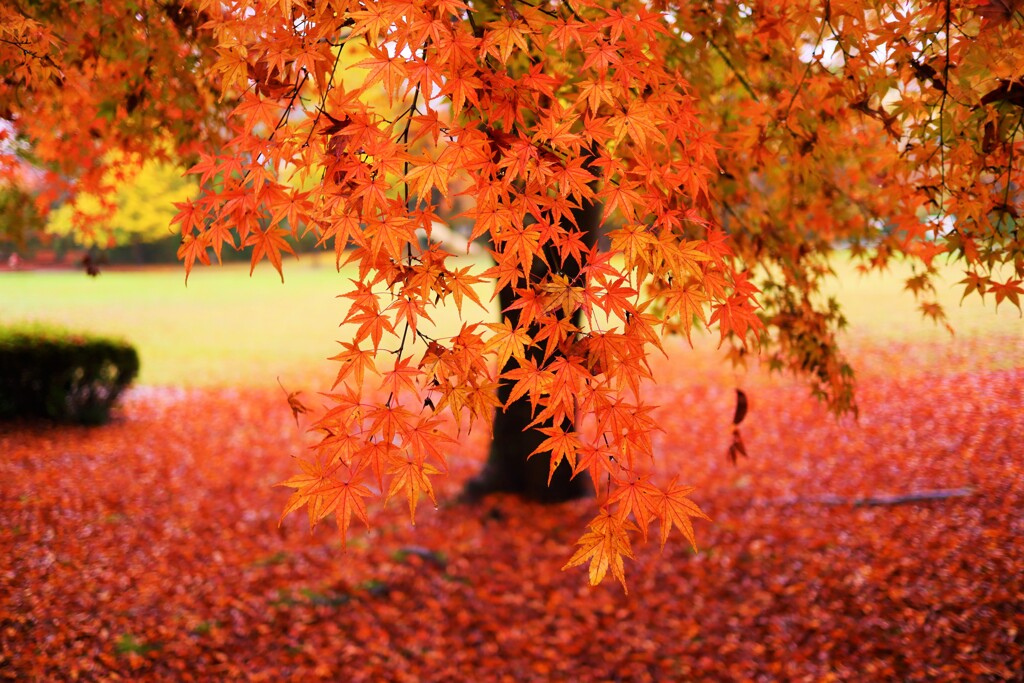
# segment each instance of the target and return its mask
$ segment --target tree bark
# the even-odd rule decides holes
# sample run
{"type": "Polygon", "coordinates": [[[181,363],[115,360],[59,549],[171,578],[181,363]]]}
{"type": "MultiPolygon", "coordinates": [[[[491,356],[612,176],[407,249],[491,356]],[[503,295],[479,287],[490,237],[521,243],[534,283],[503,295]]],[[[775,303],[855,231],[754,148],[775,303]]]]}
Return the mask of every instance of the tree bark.
{"type": "MultiPolygon", "coordinates": [[[[550,454],[543,453],[528,457],[546,437],[534,427],[528,427],[533,420],[532,408],[528,396],[523,396],[502,409],[496,409],[493,425],[493,435],[487,461],[481,473],[467,483],[463,493],[464,498],[474,500],[491,493],[501,492],[517,494],[526,499],[544,503],[557,503],[593,495],[593,486],[587,474],[573,477],[571,467],[563,460],[548,481],[550,470],[550,454]]],[[[498,398],[504,406],[510,398],[512,384],[504,383],[498,389],[498,398]]],[[[507,288],[498,293],[503,311],[511,304],[513,293],[507,288]]],[[[513,359],[504,370],[519,367],[513,359]]],[[[510,318],[519,317],[513,311],[510,318]]]]}
{"type": "MultiPolygon", "coordinates": [[[[528,427],[534,418],[528,396],[523,396],[502,409],[496,409],[493,428],[493,436],[487,461],[481,473],[468,482],[463,492],[463,499],[475,500],[491,493],[503,492],[516,494],[526,499],[544,503],[556,503],[593,496],[595,490],[588,474],[572,477],[572,468],[563,460],[549,479],[550,459],[548,452],[528,457],[546,437],[534,427],[528,427]]],[[[572,212],[577,224],[563,223],[566,229],[578,228],[584,233],[583,240],[589,248],[596,243],[600,232],[601,210],[599,205],[588,201],[572,212]]],[[[571,279],[578,275],[584,265],[569,257],[560,270],[571,279]]],[[[506,287],[499,291],[500,310],[504,311],[515,301],[515,294],[511,287],[506,287]]],[[[498,391],[498,398],[504,406],[510,398],[511,385],[503,382],[498,391]]],[[[562,262],[554,249],[545,246],[548,263],[554,265],[562,262]]],[[[544,360],[540,349],[530,349],[527,355],[540,364],[544,360]]],[[[518,310],[501,314],[515,325],[518,321],[518,310]]],[[[544,276],[546,269],[537,258],[534,275],[544,276]]],[[[503,371],[519,367],[515,359],[510,359],[503,371]]],[[[577,327],[581,326],[582,316],[577,312],[575,319],[577,327]]],[[[538,330],[533,324],[528,331],[533,336],[538,330]]],[[[567,430],[572,426],[565,423],[562,428],[567,430]]]]}

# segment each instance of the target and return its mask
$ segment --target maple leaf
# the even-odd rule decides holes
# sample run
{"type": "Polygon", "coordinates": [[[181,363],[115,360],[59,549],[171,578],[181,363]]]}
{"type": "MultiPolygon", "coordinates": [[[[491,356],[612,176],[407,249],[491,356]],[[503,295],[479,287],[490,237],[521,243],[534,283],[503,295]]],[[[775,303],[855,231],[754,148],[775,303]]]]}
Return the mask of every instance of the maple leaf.
{"type": "Polygon", "coordinates": [[[457,444],[456,440],[441,430],[446,421],[436,416],[425,417],[421,416],[414,425],[410,425],[403,434],[403,446],[407,447],[413,453],[420,454],[425,458],[431,458],[445,467],[446,460],[442,447],[457,444]]]}
{"type": "Polygon", "coordinates": [[[299,459],[299,465],[304,472],[276,485],[296,489],[285,508],[281,520],[291,512],[306,505],[311,527],[315,527],[317,523],[332,512],[336,513],[343,544],[345,545],[347,530],[354,512],[365,524],[369,525],[367,510],[361,498],[370,497],[373,493],[360,483],[362,479],[358,472],[351,469],[339,462],[325,468],[320,462],[310,462],[299,459]]]}
{"type": "Polygon", "coordinates": [[[223,221],[213,221],[202,235],[204,241],[213,248],[218,263],[222,263],[222,248],[225,243],[235,249],[234,237],[228,225],[223,221]]]}
{"type": "Polygon", "coordinates": [[[970,294],[977,292],[980,297],[984,299],[984,295],[988,290],[989,278],[969,269],[966,273],[967,277],[956,284],[964,284],[964,292],[960,303],[970,294]]]}
{"type": "Polygon", "coordinates": [[[709,519],[699,506],[687,497],[694,489],[690,487],[678,485],[674,478],[665,491],[653,496],[658,517],[661,521],[661,546],[663,550],[673,525],[680,530],[696,551],[696,540],[690,518],[709,519]]]}
{"type": "Polygon", "coordinates": [[[634,304],[630,299],[637,297],[637,292],[629,286],[626,278],[620,277],[606,283],[599,298],[599,306],[610,315],[615,315],[620,320],[626,320],[637,312],[634,304]]]}
{"type": "Polygon", "coordinates": [[[396,459],[387,470],[389,474],[394,475],[386,498],[385,503],[393,497],[398,492],[404,491],[409,505],[410,517],[414,522],[417,503],[421,492],[426,492],[436,507],[437,503],[429,475],[439,474],[440,470],[427,463],[419,463],[410,457],[405,459],[396,459]]]}
{"type": "Polygon", "coordinates": [[[1020,312],[1022,309],[1020,297],[1024,294],[1024,288],[1020,287],[1024,280],[1020,279],[1008,278],[1006,282],[1000,283],[994,280],[989,280],[988,286],[988,290],[995,295],[996,307],[1004,300],[1008,300],[1016,306],[1020,312]]]}
{"type": "Polygon", "coordinates": [[[301,401],[298,397],[301,395],[302,391],[289,392],[285,389],[278,376],[277,380],[279,385],[286,395],[289,408],[293,414],[297,427],[298,425],[298,415],[309,413],[309,410],[301,401]]]}
{"type": "Polygon", "coordinates": [[[187,236],[197,232],[202,232],[205,222],[205,213],[200,207],[190,199],[184,202],[175,202],[174,206],[178,209],[178,213],[172,218],[171,224],[180,224],[180,231],[183,236],[187,236]]]}
{"type": "Polygon", "coordinates": [[[485,350],[497,349],[498,368],[504,368],[510,357],[514,357],[520,360],[524,360],[526,355],[526,346],[532,344],[531,338],[521,326],[514,328],[509,320],[505,319],[500,323],[486,323],[487,327],[496,333],[487,342],[485,350]]]}
{"type": "Polygon", "coordinates": [[[464,297],[467,297],[483,310],[487,310],[476,293],[474,286],[483,282],[484,278],[468,274],[472,266],[466,266],[448,272],[445,278],[446,287],[451,294],[458,310],[461,315],[461,308],[464,297]]]}
{"type": "Polygon", "coordinates": [[[233,113],[244,120],[243,133],[250,134],[257,125],[261,124],[271,128],[275,126],[280,115],[280,108],[274,99],[262,97],[252,92],[247,92],[242,101],[236,108],[233,113]]]}
{"type": "Polygon", "coordinates": [[[528,458],[538,453],[551,452],[548,482],[549,487],[555,471],[564,458],[576,472],[576,453],[580,446],[580,441],[574,431],[565,432],[558,427],[541,427],[537,429],[548,438],[541,442],[535,450],[526,457],[528,458]]]}
{"type": "Polygon", "coordinates": [[[617,88],[609,81],[606,75],[602,74],[591,79],[581,82],[577,101],[584,103],[593,114],[597,114],[602,104],[614,105],[616,101],[617,88]]]}
{"type": "Polygon", "coordinates": [[[712,314],[709,320],[709,324],[719,323],[721,337],[720,344],[730,333],[734,333],[745,346],[747,344],[747,331],[757,332],[763,328],[763,324],[757,316],[747,298],[737,295],[733,295],[726,301],[713,307],[712,314]]]}
{"type": "MultiPolygon", "coordinates": [[[[304,473],[298,475],[294,475],[288,479],[275,485],[296,489],[290,498],[283,511],[279,522],[279,526],[288,514],[308,504],[314,496],[314,489],[324,480],[324,470],[319,461],[311,462],[299,459],[298,464],[304,473]]],[[[308,508],[309,525],[313,528],[320,519],[315,503],[308,508]]]]}
{"type": "Polygon", "coordinates": [[[736,405],[733,420],[733,425],[739,425],[744,419],[748,411],[748,399],[746,393],[739,389],[736,389],[736,405]]]}
{"type": "Polygon", "coordinates": [[[560,308],[565,317],[571,317],[582,301],[582,288],[572,284],[567,276],[563,274],[556,274],[540,285],[540,289],[545,295],[544,311],[549,312],[560,308]]]}
{"type": "Polygon", "coordinates": [[[656,505],[660,502],[661,492],[644,478],[633,478],[629,481],[616,481],[613,485],[613,491],[607,500],[608,505],[618,504],[617,516],[623,519],[628,518],[631,514],[636,521],[642,537],[646,542],[649,525],[653,518],[660,515],[660,511],[656,505]]]}
{"type": "MultiPolygon", "coordinates": [[[[604,199],[604,204],[602,216],[602,221],[606,221],[618,210],[626,221],[633,222],[636,218],[636,206],[641,203],[641,196],[637,190],[638,184],[631,181],[622,180],[617,184],[611,185],[601,193],[604,199]]],[[[622,231],[635,235],[643,234],[647,231],[636,225],[631,225],[622,231]]],[[[613,240],[613,249],[620,250],[615,245],[613,240]]],[[[628,252],[626,258],[633,258],[628,252]]]]}
{"type": "Polygon", "coordinates": [[[371,310],[367,310],[358,313],[346,319],[346,322],[359,323],[359,327],[354,337],[354,341],[358,342],[367,338],[371,340],[375,351],[379,349],[384,332],[394,334],[394,323],[385,311],[375,312],[371,310]]]}
{"type": "Polygon", "coordinates": [[[359,479],[353,478],[343,482],[336,481],[320,490],[320,495],[330,499],[330,507],[334,509],[343,549],[347,544],[347,532],[354,513],[369,529],[369,522],[366,505],[362,499],[374,495],[367,487],[359,483],[359,479]]]}
{"type": "Polygon", "coordinates": [[[196,259],[206,265],[210,265],[206,242],[198,236],[192,235],[186,235],[183,239],[177,251],[177,257],[183,261],[186,273],[186,284],[196,259]]]}
{"type": "Polygon", "coordinates": [[[567,419],[571,419],[575,417],[578,394],[590,374],[582,364],[583,360],[578,357],[567,358],[562,355],[553,359],[548,368],[551,373],[551,382],[547,389],[549,393],[546,401],[547,405],[534,419],[534,424],[538,424],[549,418],[556,424],[560,424],[567,419]]]}
{"type": "Polygon", "coordinates": [[[577,466],[573,476],[585,471],[589,472],[597,494],[600,495],[602,483],[610,482],[610,478],[619,472],[614,452],[605,445],[582,443],[577,450],[577,466]]]}
{"type": "MultiPolygon", "coordinates": [[[[311,209],[308,192],[271,191],[268,187],[269,196],[268,205],[273,214],[272,222],[280,222],[285,219],[287,225],[296,231],[301,223],[308,223],[308,216],[311,209]]],[[[308,226],[303,235],[308,233],[308,226]]]]}
{"type": "Polygon", "coordinates": [[[225,49],[221,52],[220,57],[211,67],[213,71],[221,74],[221,99],[225,98],[230,91],[243,91],[248,79],[248,63],[245,56],[244,47],[234,49],[225,49]]]}
{"type": "Polygon", "coordinates": [[[612,515],[604,509],[588,524],[589,531],[583,534],[577,542],[579,547],[569,561],[562,567],[563,571],[589,561],[589,581],[592,586],[596,586],[603,580],[609,569],[614,577],[620,581],[625,592],[629,593],[625,580],[623,557],[634,558],[627,532],[636,529],[635,525],[631,522],[612,515]]]}
{"type": "Polygon", "coordinates": [[[518,359],[520,367],[503,373],[501,377],[517,381],[511,390],[506,406],[510,405],[523,396],[528,395],[531,402],[531,412],[535,413],[538,401],[542,393],[546,392],[552,383],[553,375],[549,370],[539,367],[536,361],[531,358],[518,359]]]}
{"type": "Polygon", "coordinates": [[[371,44],[376,44],[382,34],[386,33],[401,11],[401,7],[383,2],[375,2],[360,6],[361,9],[349,12],[348,16],[352,19],[352,35],[365,35],[371,44]]]}
{"type": "Polygon", "coordinates": [[[391,395],[398,395],[404,387],[415,396],[419,396],[419,388],[416,380],[422,376],[421,371],[418,366],[414,366],[412,357],[405,357],[397,360],[392,369],[382,373],[381,389],[391,395]]]}
{"type": "Polygon", "coordinates": [[[727,234],[719,228],[716,227],[708,230],[706,239],[697,246],[718,263],[733,254],[727,234]]]}
{"type": "Polygon", "coordinates": [[[284,283],[281,253],[283,251],[295,255],[293,248],[283,237],[287,232],[278,227],[271,227],[264,230],[257,230],[250,234],[249,239],[245,242],[246,246],[253,246],[251,261],[250,275],[252,274],[258,262],[265,257],[270,261],[284,283]]]}
{"type": "Polygon", "coordinates": [[[370,46],[366,48],[371,56],[357,63],[354,67],[365,68],[369,70],[363,85],[364,90],[380,80],[384,87],[390,104],[399,91],[399,87],[409,74],[405,58],[400,55],[391,55],[385,50],[370,46]]]}
{"type": "Polygon", "coordinates": [[[458,116],[463,110],[467,103],[474,106],[479,106],[478,90],[483,89],[483,82],[477,77],[465,74],[458,74],[448,80],[442,85],[441,93],[449,97],[451,104],[451,111],[453,116],[458,116]]]}
{"type": "Polygon", "coordinates": [[[576,335],[580,331],[573,318],[565,316],[552,318],[551,316],[546,316],[544,323],[534,335],[534,344],[544,343],[544,359],[551,358],[557,351],[563,353],[570,349],[576,335]]]}
{"type": "MultiPolygon", "coordinates": [[[[363,423],[365,434],[370,435],[378,439],[377,443],[388,445],[386,450],[377,451],[375,455],[379,458],[381,464],[388,462],[398,450],[396,446],[401,441],[406,439],[409,431],[417,416],[392,394],[389,393],[390,399],[382,402],[375,402],[368,407],[365,417],[369,424],[363,423]]],[[[419,403],[418,393],[414,395],[409,404],[418,407],[419,403]]]]}
{"type": "Polygon", "coordinates": [[[573,231],[561,231],[561,233],[553,236],[551,240],[554,245],[558,250],[563,266],[570,257],[578,264],[584,261],[584,253],[588,250],[585,241],[586,234],[581,231],[575,230],[573,231]]]}
{"type": "Polygon", "coordinates": [[[732,434],[732,441],[727,452],[727,454],[733,466],[735,466],[737,462],[738,456],[748,457],[748,455],[739,430],[738,428],[734,428],[732,434]]]}
{"type": "Polygon", "coordinates": [[[580,44],[582,41],[581,30],[586,24],[574,18],[558,16],[552,23],[553,27],[550,34],[550,38],[555,41],[560,52],[564,54],[568,53],[569,46],[573,43],[580,44]]]}
{"type": "Polygon", "coordinates": [[[688,342],[692,345],[691,331],[695,317],[707,326],[707,320],[704,310],[704,306],[710,299],[698,282],[691,282],[682,287],[674,286],[669,288],[665,295],[666,316],[678,316],[688,342]]]}
{"type": "Polygon", "coordinates": [[[649,105],[635,99],[630,101],[626,109],[610,118],[614,126],[616,137],[622,137],[625,133],[638,144],[642,146],[646,145],[649,138],[657,140],[663,140],[663,134],[658,126],[658,118],[653,108],[649,105]]]}
{"type": "Polygon", "coordinates": [[[476,218],[468,241],[472,242],[481,236],[488,233],[493,236],[499,236],[503,226],[515,225],[515,215],[509,208],[491,203],[490,207],[486,204],[479,204],[472,210],[465,212],[464,216],[476,218]]]}
{"type": "Polygon", "coordinates": [[[622,58],[614,42],[606,42],[602,40],[597,40],[588,44],[585,49],[586,58],[583,65],[584,70],[596,67],[597,71],[606,71],[611,67],[621,63],[622,58]]]}
{"type": "Polygon", "coordinates": [[[418,320],[422,317],[428,321],[433,322],[426,310],[424,302],[417,297],[409,296],[399,296],[388,308],[395,310],[394,322],[395,326],[400,325],[404,319],[407,323],[412,334],[416,336],[418,320]]]}
{"type": "Polygon", "coordinates": [[[654,244],[654,238],[646,227],[638,224],[630,224],[621,228],[609,231],[608,236],[611,241],[611,248],[613,252],[619,252],[624,255],[628,263],[637,263],[645,259],[648,247],[654,244]]]}
{"type": "Polygon", "coordinates": [[[444,197],[448,196],[450,180],[453,174],[452,168],[446,163],[438,159],[424,159],[415,157],[410,159],[411,163],[410,171],[405,175],[405,182],[409,183],[410,191],[417,196],[430,196],[430,191],[435,187],[444,197]]]}
{"type": "Polygon", "coordinates": [[[339,342],[346,350],[328,359],[336,361],[341,364],[332,388],[336,388],[349,374],[353,374],[356,385],[362,386],[366,369],[379,375],[375,362],[375,353],[373,349],[362,350],[357,342],[339,342]]]}
{"type": "Polygon", "coordinates": [[[489,29],[485,37],[482,47],[484,53],[492,53],[504,64],[508,62],[513,50],[517,47],[524,51],[529,51],[527,37],[532,31],[522,20],[509,16],[505,16],[500,20],[486,24],[489,29]]]}

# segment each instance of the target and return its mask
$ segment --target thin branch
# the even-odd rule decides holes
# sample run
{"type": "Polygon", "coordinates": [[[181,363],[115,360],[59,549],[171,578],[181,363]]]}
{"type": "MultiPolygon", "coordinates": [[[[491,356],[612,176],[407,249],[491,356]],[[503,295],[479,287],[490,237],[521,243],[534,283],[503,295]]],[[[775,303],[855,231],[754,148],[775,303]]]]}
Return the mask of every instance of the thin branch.
{"type": "Polygon", "coordinates": [[[811,69],[815,63],[814,55],[820,46],[823,39],[825,28],[829,23],[830,17],[830,3],[826,0],[824,14],[821,26],[816,40],[811,52],[811,57],[795,89],[794,89],[789,102],[781,119],[783,122],[787,121],[794,103],[808,76],[811,69]]]}
{"type": "Polygon", "coordinates": [[[467,20],[470,25],[473,36],[478,39],[483,37],[482,31],[475,22],[474,18],[474,14],[475,10],[471,7],[467,8],[466,16],[467,20]]]}
{"type": "MultiPolygon", "coordinates": [[[[269,143],[273,141],[277,133],[287,124],[296,101],[299,97],[301,91],[309,77],[309,71],[303,68],[301,78],[297,77],[297,81],[288,103],[274,128],[268,136],[265,142],[269,143]]],[[[244,186],[248,180],[252,172],[251,168],[246,170],[239,182],[239,187],[244,186]]],[[[263,162],[255,158],[251,161],[262,164],[263,162]]],[[[255,83],[246,90],[257,87],[255,83]]],[[[264,156],[261,152],[260,157],[264,156]]]]}
{"type": "MultiPolygon", "coordinates": [[[[414,90],[412,102],[406,112],[406,118],[405,127],[398,139],[405,147],[408,154],[408,144],[411,127],[414,118],[418,110],[418,104],[421,88],[420,84],[417,83],[414,90]]],[[[409,209],[409,186],[407,180],[403,180],[404,196],[404,201],[407,212],[409,209]]],[[[423,46],[422,60],[426,61],[428,47],[430,42],[429,40],[423,46]]],[[[406,160],[403,165],[404,177],[408,177],[410,162],[406,160]]],[[[411,249],[411,245],[407,245],[408,258],[410,263],[412,259],[411,249]]]]}
{"type": "Polygon", "coordinates": [[[943,88],[939,111],[939,141],[940,163],[940,182],[938,208],[940,214],[944,214],[944,209],[946,186],[945,151],[944,113],[948,92],[950,61],[950,21],[951,13],[950,0],[945,0],[945,58],[943,70],[943,82],[946,87],[943,88]]]}
{"type": "Polygon", "coordinates": [[[732,62],[725,52],[714,41],[706,32],[704,36],[710,46],[716,51],[736,77],[747,92],[756,102],[760,102],[760,100],[750,84],[743,74],[732,62]]]}
{"type": "Polygon", "coordinates": [[[1022,113],[1014,129],[1010,134],[1008,139],[1009,151],[1007,167],[1007,173],[1006,186],[1004,194],[1003,209],[1007,215],[1012,216],[1009,203],[1010,191],[1012,183],[1013,161],[1015,146],[1014,140],[1024,121],[1024,113],[1022,113]]]}
{"type": "Polygon", "coordinates": [[[577,11],[570,2],[569,0],[562,0],[562,4],[568,8],[573,17],[579,21],[584,21],[580,14],[577,11]]]}
{"type": "Polygon", "coordinates": [[[950,489],[935,489],[915,491],[904,494],[884,494],[862,497],[849,497],[833,495],[794,497],[766,500],[761,504],[784,506],[799,504],[818,504],[860,507],[869,506],[898,505],[973,496],[975,492],[973,488],[965,487],[950,489]]]}
{"type": "Polygon", "coordinates": [[[0,43],[11,45],[21,50],[26,55],[41,62],[47,63],[54,68],[59,70],[58,66],[49,55],[42,55],[35,52],[24,47],[25,43],[19,41],[0,38],[0,43]]]}
{"type": "Polygon", "coordinates": [[[525,0],[515,0],[515,1],[532,8],[550,17],[554,18],[558,18],[559,15],[556,12],[542,8],[539,4],[534,4],[525,0]]]}
{"type": "Polygon", "coordinates": [[[321,97],[321,101],[314,119],[302,147],[307,147],[311,138],[313,132],[316,128],[326,105],[326,100],[330,92],[333,88],[336,71],[338,67],[343,49],[347,41],[342,41],[337,47],[337,54],[327,85],[321,97]]]}

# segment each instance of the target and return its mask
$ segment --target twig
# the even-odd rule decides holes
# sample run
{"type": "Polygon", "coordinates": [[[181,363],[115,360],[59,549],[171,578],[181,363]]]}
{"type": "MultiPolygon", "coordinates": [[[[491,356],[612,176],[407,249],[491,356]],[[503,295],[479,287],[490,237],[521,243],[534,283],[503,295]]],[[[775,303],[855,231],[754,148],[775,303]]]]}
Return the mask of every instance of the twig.
{"type": "Polygon", "coordinates": [[[788,118],[794,103],[809,73],[815,62],[814,54],[819,48],[823,38],[826,25],[829,25],[830,17],[830,3],[826,0],[822,24],[817,38],[811,52],[810,58],[802,75],[801,78],[793,92],[784,113],[781,117],[782,122],[788,122],[788,118]]]}
{"type": "Polygon", "coordinates": [[[974,489],[973,488],[935,489],[909,492],[904,494],[885,494],[863,497],[848,497],[833,495],[782,498],[763,501],[768,505],[820,504],[829,505],[846,505],[855,507],[908,504],[934,500],[943,500],[952,498],[969,497],[975,493],[974,489]]]}
{"type": "Polygon", "coordinates": [[[708,43],[718,54],[733,73],[747,92],[756,102],[761,102],[748,80],[733,63],[724,50],[715,43],[708,33],[704,33],[704,37],[708,43]]]}

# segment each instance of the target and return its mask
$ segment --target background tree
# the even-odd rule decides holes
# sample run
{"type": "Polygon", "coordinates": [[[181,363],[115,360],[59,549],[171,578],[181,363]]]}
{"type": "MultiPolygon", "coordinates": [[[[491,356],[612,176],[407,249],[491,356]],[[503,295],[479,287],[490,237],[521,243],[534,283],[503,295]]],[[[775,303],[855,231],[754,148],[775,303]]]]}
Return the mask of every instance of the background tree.
{"type": "Polygon", "coordinates": [[[224,135],[223,118],[234,105],[220,99],[220,93],[208,77],[205,61],[213,47],[208,33],[198,28],[209,18],[189,6],[173,2],[115,2],[71,3],[52,0],[29,2],[15,0],[0,7],[0,118],[8,124],[0,127],[0,182],[15,183],[28,164],[38,176],[32,184],[44,188],[35,201],[43,214],[60,201],[83,192],[99,197],[109,196],[146,161],[191,162],[199,149],[219,144],[224,135]]]}
{"type": "Polygon", "coordinates": [[[45,221],[36,209],[33,200],[32,194],[19,185],[12,184],[0,188],[0,217],[2,217],[2,227],[0,227],[0,244],[6,242],[15,247],[25,244],[29,235],[39,233],[45,225],[45,221]]]}
{"type": "Polygon", "coordinates": [[[133,245],[159,240],[173,234],[170,230],[170,223],[175,214],[174,205],[187,200],[196,194],[199,185],[168,163],[145,162],[122,182],[110,182],[115,189],[110,196],[81,192],[73,196],[72,200],[50,212],[46,230],[52,234],[69,236],[77,243],[86,247],[107,247],[133,245]]]}
{"type": "Polygon", "coordinates": [[[594,482],[598,511],[569,565],[588,562],[593,583],[610,571],[621,580],[631,541],[658,520],[663,544],[674,525],[693,541],[689,518],[701,514],[680,484],[649,481],[652,425],[639,388],[651,376],[646,359],[667,332],[690,336],[693,326],[716,329],[736,359],[755,351],[809,378],[813,390],[838,411],[853,410],[852,373],[836,345],[842,312],[821,293],[834,249],[847,245],[866,268],[909,257],[917,270],[907,286],[922,297],[922,312],[941,321],[943,311],[930,299],[936,259],[945,254],[965,264],[965,291],[1019,305],[1024,269],[1020,233],[1022,18],[1015,2],[620,2],[563,0],[551,3],[438,0],[131,3],[109,1],[100,13],[54,3],[4,9],[0,21],[4,66],[0,108],[42,161],[75,188],[102,189],[104,151],[199,157],[192,169],[204,191],[178,208],[186,271],[231,247],[252,247],[253,265],[267,258],[279,272],[293,240],[305,230],[359,271],[346,296],[350,305],[334,394],[315,428],[321,439],[303,473],[286,483],[297,490],[286,511],[307,506],[311,523],[335,513],[344,537],[353,514],[366,520],[365,497],[402,495],[413,513],[421,493],[433,497],[430,477],[444,470],[445,412],[462,428],[491,418],[495,408],[520,406],[535,433],[533,459],[594,482]],[[481,272],[457,263],[431,235],[439,206],[456,194],[470,199],[471,239],[488,238],[495,264],[481,272]],[[495,281],[505,315],[499,323],[468,323],[452,338],[433,338],[424,327],[436,306],[478,304],[474,284],[495,281]],[[159,122],[163,133],[150,143],[138,139],[159,122]],[[608,250],[595,247],[596,229],[607,231],[608,250]]]}

